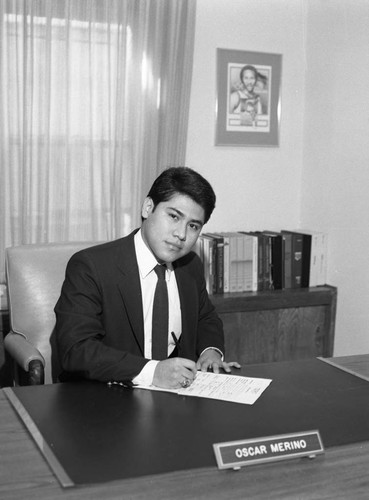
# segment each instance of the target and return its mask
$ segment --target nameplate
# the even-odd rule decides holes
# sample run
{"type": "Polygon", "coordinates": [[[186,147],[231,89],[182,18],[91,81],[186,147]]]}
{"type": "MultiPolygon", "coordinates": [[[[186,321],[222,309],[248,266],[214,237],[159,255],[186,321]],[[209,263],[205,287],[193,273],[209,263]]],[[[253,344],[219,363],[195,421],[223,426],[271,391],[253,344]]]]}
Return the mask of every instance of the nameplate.
{"type": "Polygon", "coordinates": [[[243,466],[266,462],[276,461],[307,456],[312,458],[319,454],[324,453],[324,449],[319,432],[318,430],[303,432],[271,436],[259,438],[213,444],[213,447],[219,469],[224,469],[231,468],[238,469],[243,466]]]}

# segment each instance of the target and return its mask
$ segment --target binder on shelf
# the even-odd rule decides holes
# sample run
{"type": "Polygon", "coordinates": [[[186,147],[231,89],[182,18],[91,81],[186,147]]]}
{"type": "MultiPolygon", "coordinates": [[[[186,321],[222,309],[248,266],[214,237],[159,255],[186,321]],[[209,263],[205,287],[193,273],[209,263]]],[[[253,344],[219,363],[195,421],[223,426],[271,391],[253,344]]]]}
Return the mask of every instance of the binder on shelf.
{"type": "Polygon", "coordinates": [[[214,248],[215,246],[213,238],[210,237],[203,233],[200,237],[202,241],[201,243],[202,247],[202,252],[204,271],[204,275],[208,294],[213,294],[216,289],[215,278],[214,248]]]}
{"type": "Polygon", "coordinates": [[[269,253],[267,237],[260,232],[252,232],[258,239],[258,291],[270,290],[270,274],[269,257],[269,253]]]}
{"type": "Polygon", "coordinates": [[[217,232],[216,234],[221,236],[223,240],[223,292],[226,293],[230,292],[230,286],[229,282],[230,278],[230,250],[229,246],[230,244],[230,240],[229,233],[221,232],[217,232]]]}
{"type": "Polygon", "coordinates": [[[214,257],[215,267],[214,290],[213,288],[214,293],[224,293],[224,238],[218,233],[203,233],[208,237],[213,238],[215,245],[214,257]]]}
{"type": "Polygon", "coordinates": [[[269,238],[271,262],[270,266],[271,270],[271,275],[272,289],[279,290],[284,288],[284,242],[282,234],[274,231],[264,230],[263,233],[269,238]]]}
{"type": "Polygon", "coordinates": [[[249,275],[246,280],[246,291],[257,291],[262,289],[263,281],[263,276],[260,271],[262,271],[262,266],[259,270],[259,241],[262,241],[257,235],[251,232],[240,231],[244,238],[245,251],[247,260],[249,264],[248,267],[248,271],[249,275]]]}
{"type": "Polygon", "coordinates": [[[289,234],[291,237],[291,288],[301,288],[302,276],[302,248],[303,242],[302,235],[287,230],[282,230],[282,234],[289,234]]]}
{"type": "Polygon", "coordinates": [[[284,241],[284,288],[289,289],[293,288],[292,283],[292,264],[293,253],[292,246],[292,234],[288,233],[281,233],[284,241]]]}
{"type": "Polygon", "coordinates": [[[311,242],[311,235],[297,231],[291,231],[283,230],[282,233],[288,233],[292,234],[292,252],[294,257],[292,264],[292,288],[299,287],[309,287],[310,273],[311,242]]]}
{"type": "Polygon", "coordinates": [[[262,278],[262,285],[260,290],[265,291],[273,289],[272,275],[271,268],[271,249],[270,238],[265,234],[261,231],[253,231],[252,234],[255,234],[258,238],[258,247],[260,256],[257,263],[261,265],[261,270],[258,274],[260,279],[262,278]]]}
{"type": "Polygon", "coordinates": [[[318,285],[325,285],[327,282],[327,269],[328,247],[328,235],[323,232],[320,235],[320,256],[318,274],[318,285]]]}
{"type": "Polygon", "coordinates": [[[326,284],[327,260],[327,234],[321,231],[310,230],[306,229],[299,229],[300,232],[311,236],[311,245],[310,268],[309,287],[318,286],[326,284]]]}

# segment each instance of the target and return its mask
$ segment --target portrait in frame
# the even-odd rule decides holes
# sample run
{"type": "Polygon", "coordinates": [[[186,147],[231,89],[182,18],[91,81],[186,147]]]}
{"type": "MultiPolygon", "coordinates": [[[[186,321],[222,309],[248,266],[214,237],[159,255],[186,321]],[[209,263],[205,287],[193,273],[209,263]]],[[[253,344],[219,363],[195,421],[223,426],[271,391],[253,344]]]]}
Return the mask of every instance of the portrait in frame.
{"type": "Polygon", "coordinates": [[[216,131],[215,146],[248,146],[275,147],[279,146],[279,137],[281,102],[280,90],[282,58],[281,54],[273,54],[226,49],[217,49],[217,84],[216,107],[216,131]]]}

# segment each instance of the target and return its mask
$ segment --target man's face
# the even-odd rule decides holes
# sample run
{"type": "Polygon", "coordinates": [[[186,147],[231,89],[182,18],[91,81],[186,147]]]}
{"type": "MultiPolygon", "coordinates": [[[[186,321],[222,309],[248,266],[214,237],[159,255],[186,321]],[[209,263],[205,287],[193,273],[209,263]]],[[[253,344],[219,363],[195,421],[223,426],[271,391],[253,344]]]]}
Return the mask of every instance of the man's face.
{"type": "Polygon", "coordinates": [[[244,85],[247,90],[247,91],[252,92],[255,86],[256,82],[256,80],[254,72],[251,70],[248,70],[244,71],[242,80],[244,85]]]}
{"type": "Polygon", "coordinates": [[[172,262],[189,253],[196,242],[204,223],[204,209],[190,198],[188,196],[180,194],[174,194],[170,200],[158,203],[155,208],[151,198],[146,198],[142,208],[142,217],[145,219],[141,229],[143,240],[155,256],[159,262],[172,262]]]}

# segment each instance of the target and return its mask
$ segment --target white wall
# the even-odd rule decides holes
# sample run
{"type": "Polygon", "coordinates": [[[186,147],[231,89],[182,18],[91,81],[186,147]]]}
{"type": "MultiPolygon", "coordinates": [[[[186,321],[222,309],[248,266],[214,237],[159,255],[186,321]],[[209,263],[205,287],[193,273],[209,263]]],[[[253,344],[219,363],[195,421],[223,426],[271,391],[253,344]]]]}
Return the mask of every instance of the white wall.
{"type": "Polygon", "coordinates": [[[301,190],[303,131],[303,91],[304,81],[303,38],[301,34],[302,14],[301,2],[292,0],[197,0],[196,36],[186,164],[197,169],[209,179],[217,194],[217,207],[206,229],[211,230],[280,229],[284,227],[296,227],[299,221],[299,211],[301,190]],[[214,147],[215,131],[216,64],[216,48],[226,48],[240,50],[282,54],[282,118],[279,148],[233,147],[214,147]]]}
{"type": "Polygon", "coordinates": [[[198,0],[195,48],[187,154],[187,164],[197,169],[211,181],[218,197],[217,207],[207,227],[211,230],[275,229],[305,227],[324,230],[329,234],[329,255],[328,282],[337,286],[339,295],[336,328],[335,355],[369,352],[369,337],[367,327],[369,323],[369,269],[366,263],[366,249],[369,243],[368,219],[369,151],[369,1],[360,0],[198,0]],[[223,147],[214,146],[216,75],[216,48],[224,48],[282,54],[282,110],[279,148],[223,147]]]}
{"type": "Polygon", "coordinates": [[[315,0],[307,3],[307,52],[304,149],[301,217],[304,226],[317,227],[329,233],[329,282],[338,287],[338,301],[335,349],[335,355],[369,353],[369,267],[367,263],[369,244],[369,72],[369,2],[365,0],[315,0]]]}

